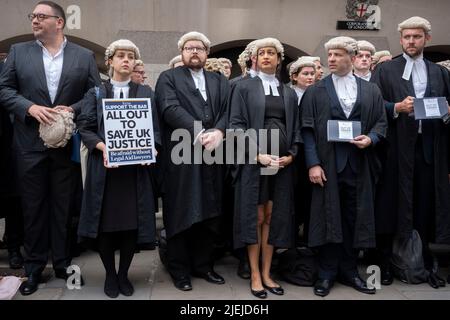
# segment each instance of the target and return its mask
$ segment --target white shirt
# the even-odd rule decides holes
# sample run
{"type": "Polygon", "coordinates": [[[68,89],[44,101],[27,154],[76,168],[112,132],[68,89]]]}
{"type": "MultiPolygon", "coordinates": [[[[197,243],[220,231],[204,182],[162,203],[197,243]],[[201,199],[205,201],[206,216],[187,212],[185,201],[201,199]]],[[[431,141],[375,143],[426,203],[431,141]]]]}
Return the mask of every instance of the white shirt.
{"type": "Polygon", "coordinates": [[[53,57],[50,53],[44,46],[42,42],[36,39],[37,44],[42,48],[43,56],[43,60],[46,78],[47,86],[48,90],[52,103],[54,103],[58,88],[62,72],[64,56],[64,50],[67,44],[67,40],[64,36],[64,40],[58,52],[53,57]]]}
{"type": "Polygon", "coordinates": [[[415,92],[416,98],[423,98],[425,94],[428,80],[427,71],[426,65],[423,59],[423,53],[415,59],[413,59],[404,53],[403,56],[407,62],[406,63],[403,75],[403,79],[409,81],[412,74],[412,80],[415,92]]]}
{"type": "Polygon", "coordinates": [[[357,84],[356,79],[352,72],[350,72],[344,76],[339,76],[332,73],[332,78],[335,89],[341,106],[347,118],[349,117],[356,101],[357,97],[357,84]]]}
{"type": "Polygon", "coordinates": [[[257,76],[258,74],[258,72],[253,69],[250,69],[249,72],[250,77],[253,78],[257,76]]]}
{"type": "Polygon", "coordinates": [[[120,94],[122,91],[123,95],[122,99],[125,99],[129,98],[129,88],[130,90],[129,84],[131,80],[129,80],[122,82],[116,81],[112,79],[110,81],[113,87],[114,97],[114,99],[120,99],[120,94]]]}
{"type": "Polygon", "coordinates": [[[204,100],[207,101],[207,95],[205,82],[205,78],[204,73],[202,68],[200,71],[195,71],[191,69],[189,69],[191,73],[191,75],[195,83],[196,89],[198,89],[200,92],[204,100]]]}
{"type": "Polygon", "coordinates": [[[293,86],[292,88],[294,89],[297,95],[298,99],[298,104],[300,104],[300,102],[305,91],[305,90],[302,89],[297,86],[293,86]]]}
{"type": "Polygon", "coordinates": [[[369,82],[371,78],[371,74],[372,75],[370,71],[365,75],[363,77],[362,75],[358,75],[356,72],[354,75],[364,80],[369,82]]]}
{"type": "Polygon", "coordinates": [[[278,90],[279,82],[275,75],[276,74],[267,74],[263,72],[260,71],[258,74],[259,78],[263,81],[262,82],[264,89],[265,95],[271,95],[271,90],[273,96],[280,96],[278,90]]]}
{"type": "MultiPolygon", "coordinates": [[[[423,53],[419,56],[414,59],[409,56],[405,53],[402,54],[405,59],[406,63],[402,79],[409,81],[412,74],[412,80],[416,98],[423,98],[426,92],[428,78],[426,65],[423,59],[423,53]]],[[[422,122],[423,121],[419,120],[419,124],[418,133],[422,133],[422,122]]]]}

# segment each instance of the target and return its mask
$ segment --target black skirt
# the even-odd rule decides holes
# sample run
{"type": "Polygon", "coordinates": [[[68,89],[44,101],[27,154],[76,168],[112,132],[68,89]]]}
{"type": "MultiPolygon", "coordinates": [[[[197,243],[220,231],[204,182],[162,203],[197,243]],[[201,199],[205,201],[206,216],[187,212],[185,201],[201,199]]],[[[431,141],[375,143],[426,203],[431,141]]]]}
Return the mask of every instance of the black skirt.
{"type": "Polygon", "coordinates": [[[137,192],[137,166],[132,165],[107,170],[106,180],[103,200],[102,211],[99,228],[99,232],[111,232],[133,230],[138,229],[138,215],[137,192]]]}
{"type": "MultiPolygon", "coordinates": [[[[286,156],[288,153],[286,124],[284,103],[281,96],[276,97],[271,95],[266,96],[264,128],[267,129],[267,154],[271,154],[279,157],[286,156]],[[278,130],[278,141],[272,141],[271,136],[271,130],[278,130]],[[278,153],[275,148],[271,145],[277,143],[278,143],[278,153]]],[[[262,205],[273,199],[275,184],[277,175],[260,175],[259,194],[259,199],[258,204],[262,205]]],[[[281,87],[278,92],[281,92],[281,87]]]]}

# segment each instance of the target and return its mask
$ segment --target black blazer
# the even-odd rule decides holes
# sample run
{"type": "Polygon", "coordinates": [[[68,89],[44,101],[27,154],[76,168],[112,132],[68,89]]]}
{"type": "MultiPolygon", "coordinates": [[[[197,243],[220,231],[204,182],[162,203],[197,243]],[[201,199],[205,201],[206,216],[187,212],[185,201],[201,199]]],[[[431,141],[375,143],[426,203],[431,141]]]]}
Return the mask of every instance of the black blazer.
{"type": "Polygon", "coordinates": [[[38,133],[39,122],[27,114],[29,107],[35,104],[50,107],[61,105],[71,106],[77,116],[81,111],[80,101],[89,89],[100,82],[98,71],[94,57],[93,52],[68,41],[64,51],[64,59],[62,73],[54,103],[52,104],[48,91],[43,60],[42,48],[34,41],[16,44],[12,46],[0,77],[0,105],[15,115],[14,136],[13,146],[24,151],[42,151],[47,150],[38,133]]]}

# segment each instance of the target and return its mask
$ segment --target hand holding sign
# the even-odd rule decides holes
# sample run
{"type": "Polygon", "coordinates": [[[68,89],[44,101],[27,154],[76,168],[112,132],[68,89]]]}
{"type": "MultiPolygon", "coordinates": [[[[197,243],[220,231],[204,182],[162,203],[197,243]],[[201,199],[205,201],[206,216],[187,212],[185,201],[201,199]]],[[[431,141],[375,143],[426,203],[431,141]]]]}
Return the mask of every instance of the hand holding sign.
{"type": "Polygon", "coordinates": [[[414,97],[408,96],[402,101],[395,104],[395,111],[398,113],[405,113],[409,114],[413,112],[414,112],[414,97]]]}
{"type": "Polygon", "coordinates": [[[97,149],[101,151],[102,151],[103,157],[103,162],[105,167],[108,168],[118,168],[118,166],[110,166],[108,163],[108,159],[107,154],[106,147],[105,143],[101,142],[99,142],[96,146],[97,149]]]}

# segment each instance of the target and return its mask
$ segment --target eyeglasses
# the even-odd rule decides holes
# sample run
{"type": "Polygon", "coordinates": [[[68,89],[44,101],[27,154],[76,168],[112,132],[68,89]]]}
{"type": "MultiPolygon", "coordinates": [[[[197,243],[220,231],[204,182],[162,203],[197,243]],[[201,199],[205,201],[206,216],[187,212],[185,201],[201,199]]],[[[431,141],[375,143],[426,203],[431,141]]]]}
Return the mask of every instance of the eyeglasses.
{"type": "Polygon", "coordinates": [[[206,52],[206,48],[202,47],[184,47],[184,50],[189,53],[191,53],[195,51],[199,53],[203,53],[206,52]]]}
{"type": "Polygon", "coordinates": [[[36,18],[40,21],[40,22],[51,17],[56,18],[61,18],[58,16],[48,15],[40,13],[36,14],[32,13],[27,15],[30,21],[33,21],[35,17],[36,18]]]}

